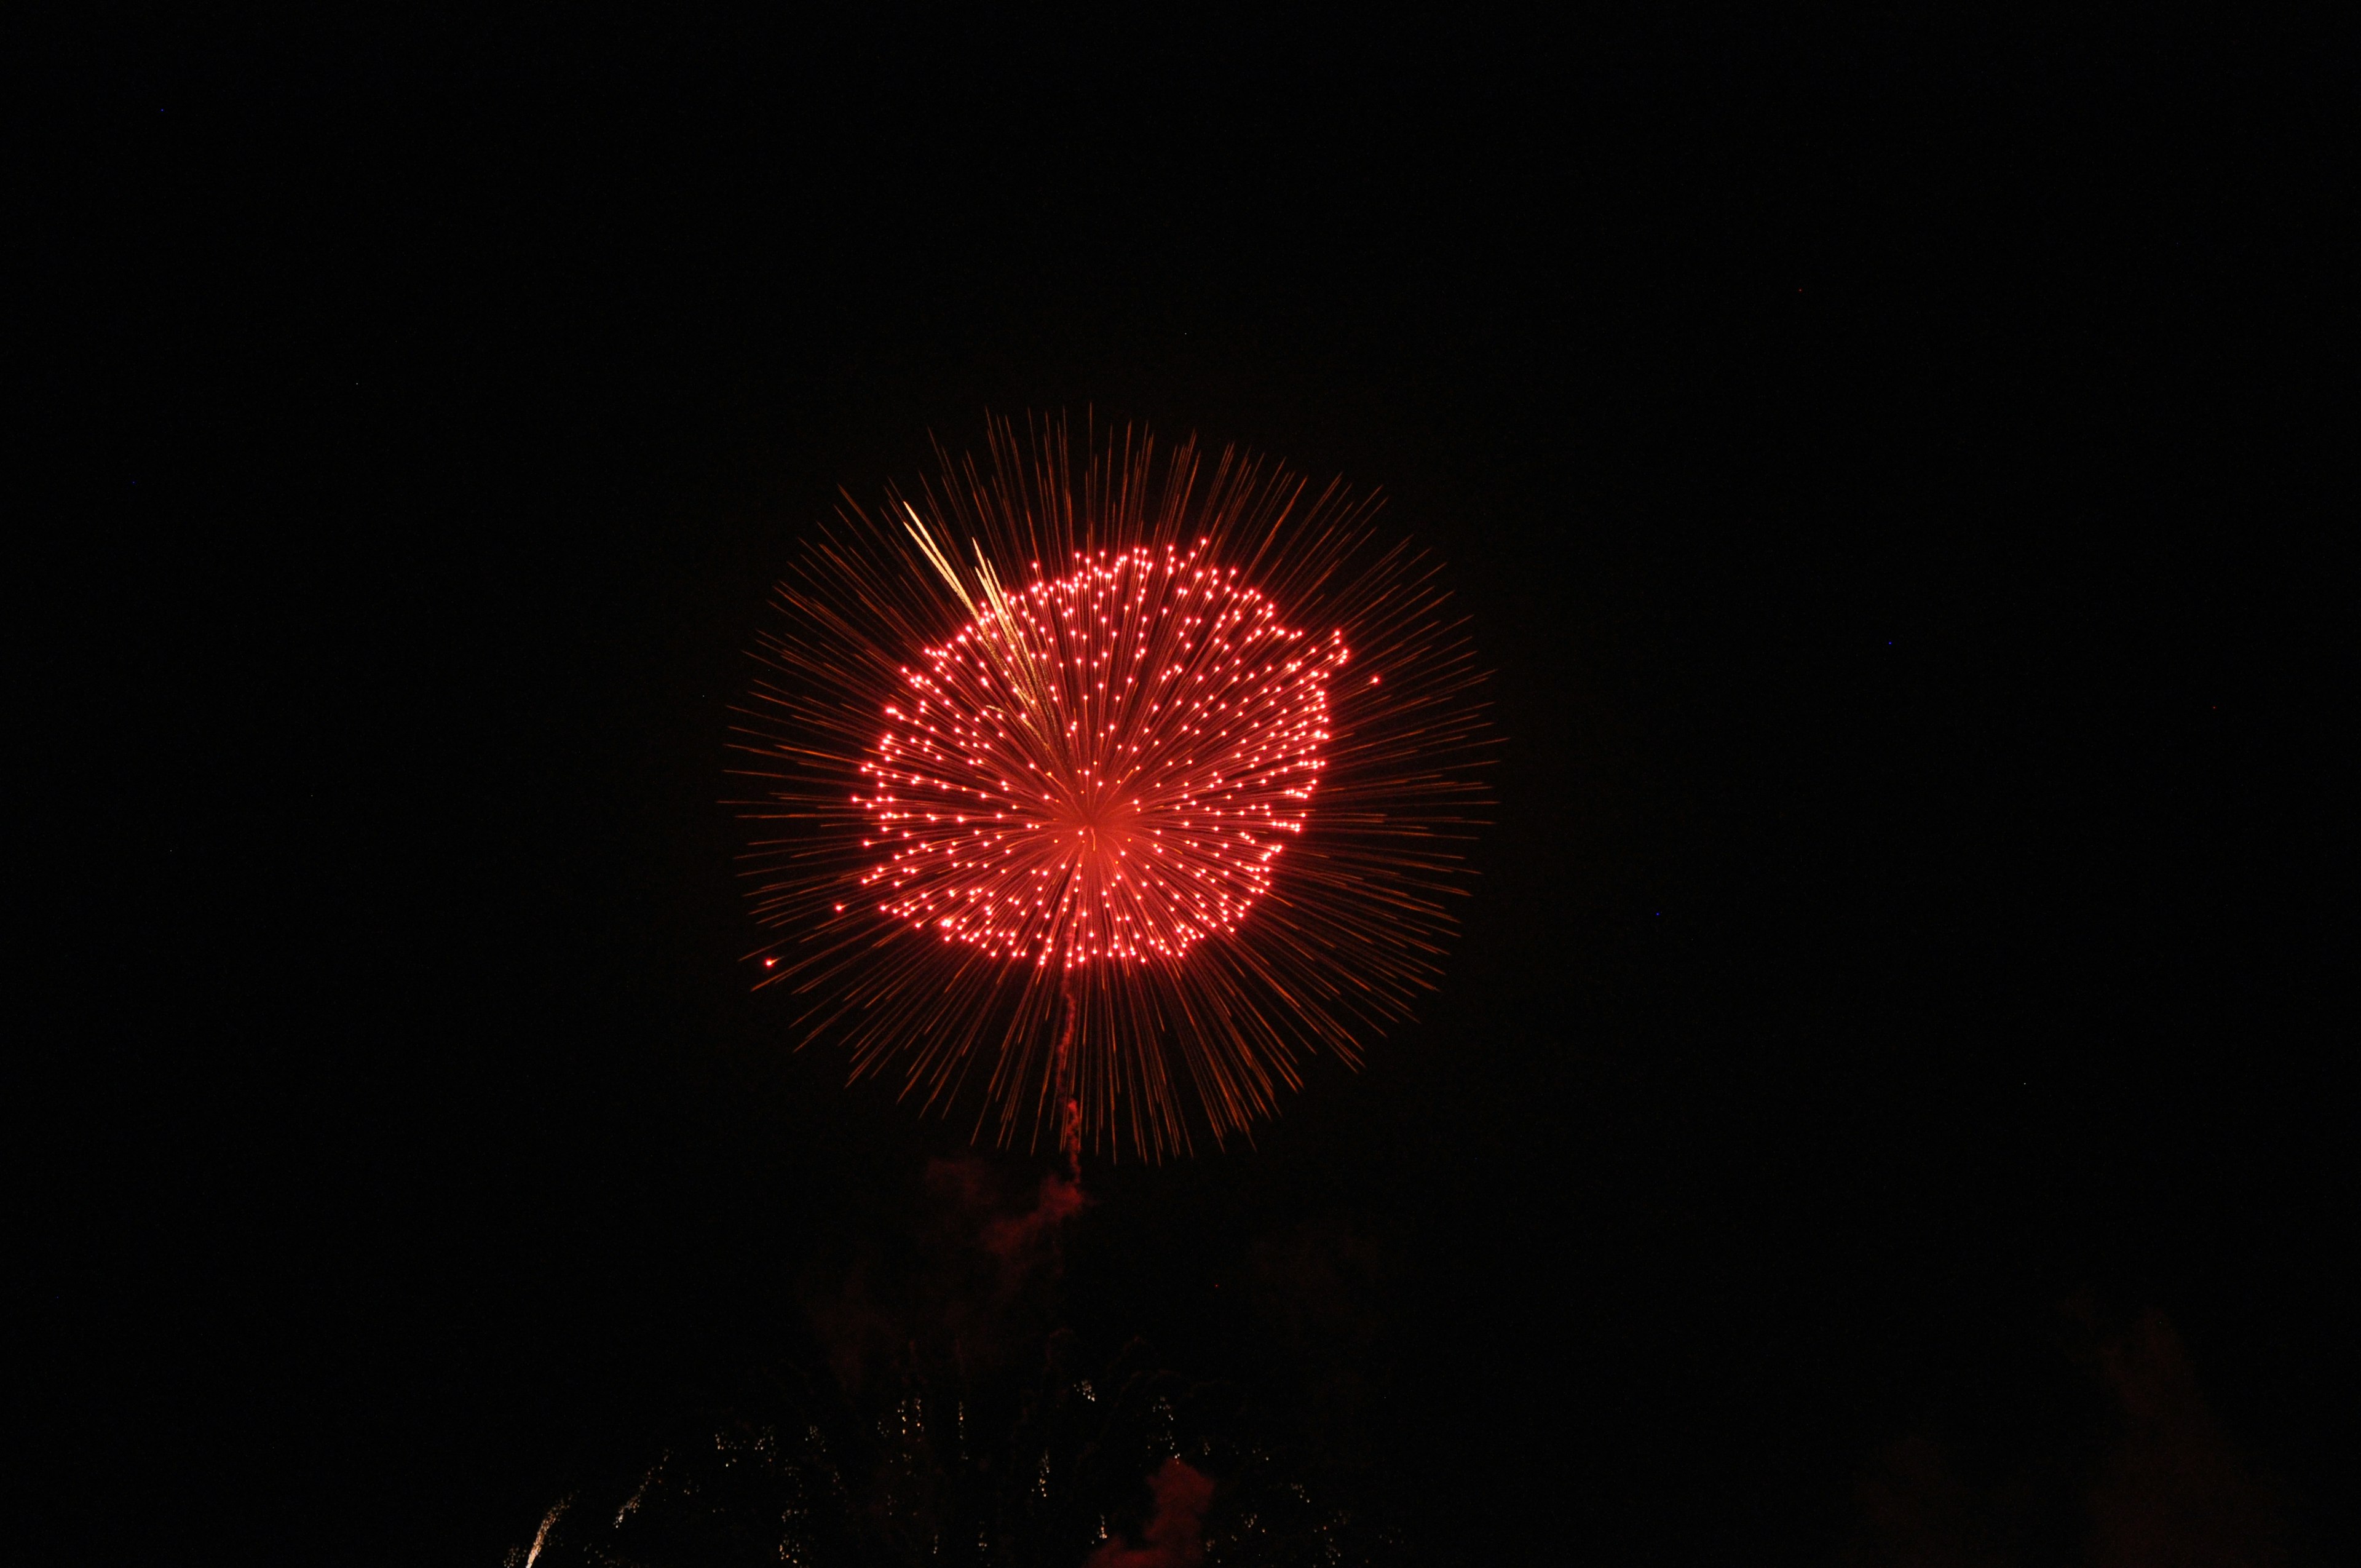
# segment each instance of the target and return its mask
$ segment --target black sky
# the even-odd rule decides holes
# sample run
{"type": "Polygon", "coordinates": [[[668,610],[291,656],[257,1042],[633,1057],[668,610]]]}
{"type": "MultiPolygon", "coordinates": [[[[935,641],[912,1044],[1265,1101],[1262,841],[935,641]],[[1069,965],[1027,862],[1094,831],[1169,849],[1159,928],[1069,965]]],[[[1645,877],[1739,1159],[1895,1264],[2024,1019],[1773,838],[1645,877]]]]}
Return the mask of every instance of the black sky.
{"type": "Polygon", "coordinates": [[[38,87],[10,110],[34,470],[62,481],[22,522],[42,565],[24,645],[23,853],[47,976],[22,1008],[16,1296],[32,1562],[494,1562],[577,1475],[786,1354],[816,1284],[918,1223],[921,1166],[965,1144],[787,1045],[783,1013],[744,991],[721,740],[768,584],[842,484],[864,498],[1000,411],[1093,407],[1383,488],[1391,521],[1444,556],[1495,685],[1500,803],[1445,991],[1357,1077],[1322,1072],[1254,1150],[1108,1177],[1068,1260],[1073,1327],[1292,1391],[1303,1356],[1213,1288],[1334,1265],[1385,1398],[1367,1421],[1390,1490],[1436,1560],[1832,1561],[1860,1532],[1859,1477],[1893,1442],[1925,1435],[1985,1478],[2073,1446],[2071,1325],[2169,1318],[2228,1442],[2312,1541],[2355,1526],[2350,1180],[2342,905],[2353,861],[2323,683],[2350,662],[2327,461],[2350,446],[2345,301],[2349,49],[2222,24],[2192,7],[2131,25],[1750,22],[1719,12],[1558,29],[1129,14],[845,20],[719,34],[657,19],[344,27],[131,23],[27,49],[38,87]]]}

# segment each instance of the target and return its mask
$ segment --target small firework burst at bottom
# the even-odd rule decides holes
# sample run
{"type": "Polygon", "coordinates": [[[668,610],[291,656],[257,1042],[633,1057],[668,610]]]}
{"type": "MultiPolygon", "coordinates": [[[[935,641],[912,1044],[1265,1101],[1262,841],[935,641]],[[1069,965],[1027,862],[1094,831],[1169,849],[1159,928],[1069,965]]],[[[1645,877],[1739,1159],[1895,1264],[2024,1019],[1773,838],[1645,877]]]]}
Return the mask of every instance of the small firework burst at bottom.
{"type": "Polygon", "coordinates": [[[1389,1568],[1416,1561],[1403,1535],[1367,1508],[1348,1506],[1228,1385],[1193,1382],[1156,1365],[1137,1343],[1124,1356],[1084,1376],[1055,1354],[1037,1382],[1012,1400],[910,1372],[855,1400],[822,1379],[779,1379],[765,1399],[702,1425],[688,1425],[645,1464],[577,1488],[546,1510],[527,1541],[507,1554],[508,1568],[706,1568],[723,1563],[784,1563],[804,1568],[886,1564],[1066,1564],[1088,1568],[1389,1568]]]}

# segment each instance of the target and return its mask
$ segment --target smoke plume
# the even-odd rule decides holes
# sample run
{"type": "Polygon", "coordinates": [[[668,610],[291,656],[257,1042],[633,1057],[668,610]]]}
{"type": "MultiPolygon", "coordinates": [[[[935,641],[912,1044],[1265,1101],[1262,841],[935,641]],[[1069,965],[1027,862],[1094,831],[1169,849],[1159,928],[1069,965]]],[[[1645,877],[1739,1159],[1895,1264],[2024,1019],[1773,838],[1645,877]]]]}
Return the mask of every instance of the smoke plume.
{"type": "Polygon", "coordinates": [[[1149,1479],[1154,1508],[1137,1545],[1111,1540],[1090,1555],[1084,1568],[1198,1568],[1203,1558],[1202,1525],[1213,1494],[1213,1482],[1176,1456],[1168,1460],[1149,1479]]]}

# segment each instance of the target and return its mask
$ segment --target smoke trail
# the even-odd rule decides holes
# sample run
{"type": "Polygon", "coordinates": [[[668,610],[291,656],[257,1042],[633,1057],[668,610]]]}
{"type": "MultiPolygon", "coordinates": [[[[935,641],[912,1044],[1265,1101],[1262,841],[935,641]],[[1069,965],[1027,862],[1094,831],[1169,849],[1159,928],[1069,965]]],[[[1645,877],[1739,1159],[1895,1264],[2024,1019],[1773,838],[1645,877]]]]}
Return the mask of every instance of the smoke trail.
{"type": "Polygon", "coordinates": [[[1215,1484],[1177,1456],[1170,1459],[1148,1479],[1155,1508],[1137,1546],[1111,1541],[1094,1551],[1084,1568],[1198,1568],[1204,1556],[1203,1520],[1212,1502],[1215,1484]]]}

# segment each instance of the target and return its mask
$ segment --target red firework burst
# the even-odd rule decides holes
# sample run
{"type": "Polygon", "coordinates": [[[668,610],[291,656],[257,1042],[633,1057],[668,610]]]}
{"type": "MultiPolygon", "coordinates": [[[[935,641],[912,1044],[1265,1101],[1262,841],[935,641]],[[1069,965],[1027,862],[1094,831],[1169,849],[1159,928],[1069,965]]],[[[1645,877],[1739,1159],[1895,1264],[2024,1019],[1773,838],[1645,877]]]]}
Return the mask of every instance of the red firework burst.
{"type": "Polygon", "coordinates": [[[1063,1148],[1182,1152],[1199,1126],[1219,1142],[1268,1114],[1313,1048],[1358,1063],[1360,1037],[1406,1017],[1412,995],[1433,982],[1483,759],[1475,665],[1427,559],[1370,538],[1374,503],[1228,450],[1208,466],[1190,441],[1164,456],[1140,430],[1085,442],[1079,465],[1060,422],[994,426],[983,459],[944,457],[939,477],[888,495],[882,522],[850,499],[783,585],[735,742],[768,794],[743,812],[762,828],[748,854],[756,916],[778,937],[750,957],[804,1000],[806,1032],[847,1039],[855,1075],[896,1069],[906,1091],[946,1110],[972,1091],[997,1142],[1033,1139],[1053,1120],[1063,1148]]]}

